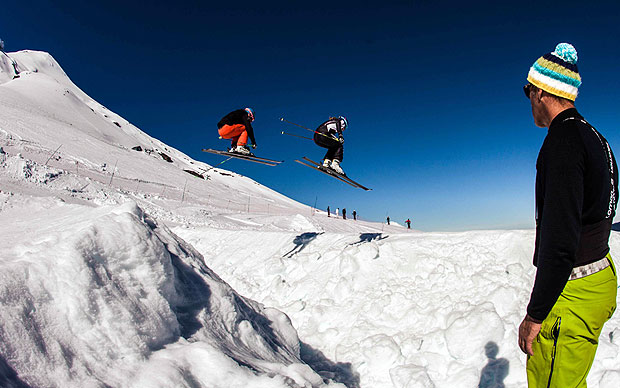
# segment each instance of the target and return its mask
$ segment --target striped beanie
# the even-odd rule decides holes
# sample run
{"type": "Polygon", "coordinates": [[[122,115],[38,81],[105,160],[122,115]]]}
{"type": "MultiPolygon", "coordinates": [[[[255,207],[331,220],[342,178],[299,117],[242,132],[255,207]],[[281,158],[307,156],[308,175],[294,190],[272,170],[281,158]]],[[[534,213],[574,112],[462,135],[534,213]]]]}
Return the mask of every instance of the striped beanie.
{"type": "Polygon", "coordinates": [[[544,55],[537,60],[532,66],[529,71],[527,79],[529,83],[551,94],[568,99],[574,102],[578,93],[578,89],[582,82],[576,65],[578,58],[576,49],[571,44],[565,43],[561,43],[556,46],[555,51],[544,55]]]}

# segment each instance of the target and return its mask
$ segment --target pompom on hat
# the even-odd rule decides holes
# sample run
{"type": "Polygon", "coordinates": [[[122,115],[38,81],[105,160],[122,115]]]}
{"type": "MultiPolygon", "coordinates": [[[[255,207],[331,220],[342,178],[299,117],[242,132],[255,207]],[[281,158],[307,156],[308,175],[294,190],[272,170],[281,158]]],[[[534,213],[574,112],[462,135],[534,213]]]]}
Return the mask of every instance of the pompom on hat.
{"type": "Polygon", "coordinates": [[[556,46],[555,51],[544,55],[537,60],[532,66],[529,71],[527,79],[529,83],[551,94],[573,101],[577,98],[578,89],[582,82],[576,65],[578,58],[576,49],[570,44],[566,43],[561,43],[556,46]]]}

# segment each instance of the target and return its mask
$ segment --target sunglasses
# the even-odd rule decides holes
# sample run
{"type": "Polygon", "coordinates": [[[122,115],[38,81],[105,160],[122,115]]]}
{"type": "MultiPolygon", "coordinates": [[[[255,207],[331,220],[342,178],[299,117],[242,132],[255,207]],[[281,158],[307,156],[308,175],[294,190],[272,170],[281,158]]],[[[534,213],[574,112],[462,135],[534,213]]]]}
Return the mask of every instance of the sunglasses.
{"type": "Polygon", "coordinates": [[[523,90],[525,94],[526,98],[530,99],[530,93],[532,89],[533,85],[529,83],[524,86],[523,85],[523,90]]]}

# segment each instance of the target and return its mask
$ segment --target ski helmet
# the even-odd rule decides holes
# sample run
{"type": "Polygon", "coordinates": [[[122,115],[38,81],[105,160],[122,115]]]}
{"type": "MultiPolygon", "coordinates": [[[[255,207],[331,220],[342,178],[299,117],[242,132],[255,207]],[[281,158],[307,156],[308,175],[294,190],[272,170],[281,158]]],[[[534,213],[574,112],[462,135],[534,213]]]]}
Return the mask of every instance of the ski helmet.
{"type": "Polygon", "coordinates": [[[255,119],[254,112],[251,108],[247,107],[246,106],[245,110],[248,114],[250,118],[251,121],[254,121],[255,119]]]}
{"type": "Polygon", "coordinates": [[[343,130],[347,128],[348,127],[348,123],[347,119],[343,116],[339,116],[338,118],[340,119],[342,127],[343,130]]]}

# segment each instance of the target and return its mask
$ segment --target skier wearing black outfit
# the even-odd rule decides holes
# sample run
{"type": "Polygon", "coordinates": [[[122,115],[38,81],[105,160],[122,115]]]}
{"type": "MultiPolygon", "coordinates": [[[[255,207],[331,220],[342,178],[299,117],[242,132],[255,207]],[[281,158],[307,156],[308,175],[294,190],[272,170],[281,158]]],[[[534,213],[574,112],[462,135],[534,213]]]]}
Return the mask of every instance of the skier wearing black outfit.
{"type": "Polygon", "coordinates": [[[323,123],[315,130],[314,137],[314,142],[319,146],[327,149],[322,165],[326,168],[330,168],[340,174],[345,174],[340,165],[343,159],[343,147],[344,139],[342,133],[347,127],[348,123],[345,117],[340,116],[338,117],[332,117],[323,123]]]}

